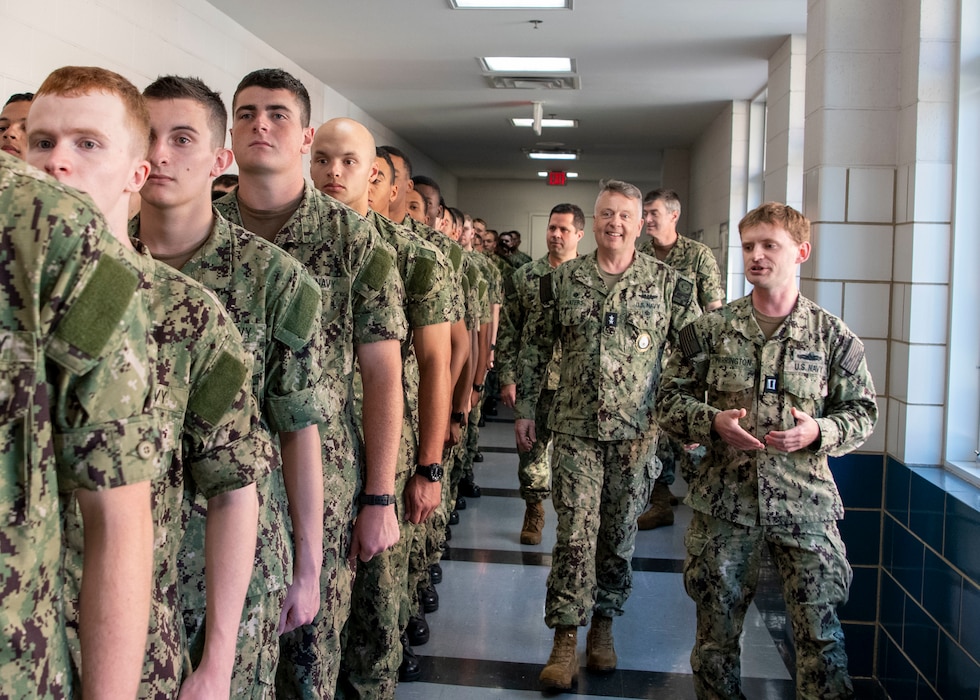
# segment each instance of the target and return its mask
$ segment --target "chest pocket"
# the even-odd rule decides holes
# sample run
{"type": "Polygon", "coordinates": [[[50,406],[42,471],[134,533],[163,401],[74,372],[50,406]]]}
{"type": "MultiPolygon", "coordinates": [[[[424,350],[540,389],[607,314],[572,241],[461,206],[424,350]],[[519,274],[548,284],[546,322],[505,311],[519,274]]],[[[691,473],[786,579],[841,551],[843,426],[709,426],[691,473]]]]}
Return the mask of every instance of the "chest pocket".
{"type": "Polygon", "coordinates": [[[0,457],[3,471],[0,475],[0,505],[6,525],[21,525],[26,519],[31,505],[42,494],[44,471],[38,467],[41,454],[37,441],[51,435],[49,425],[47,432],[35,423],[41,420],[51,421],[46,409],[39,417],[34,413],[37,376],[37,346],[33,334],[24,332],[0,332],[0,457]]]}
{"type": "Polygon", "coordinates": [[[236,325],[242,336],[244,348],[253,359],[252,372],[252,392],[257,397],[264,396],[265,380],[265,352],[267,341],[267,330],[264,324],[241,323],[236,325]]]}
{"type": "Polygon", "coordinates": [[[820,413],[817,408],[822,407],[823,399],[828,395],[828,386],[826,372],[801,372],[784,370],[782,380],[783,390],[799,399],[793,403],[814,417],[820,417],[820,413]]]}
{"type": "Polygon", "coordinates": [[[709,386],[715,391],[721,394],[734,394],[743,395],[754,392],[756,381],[756,363],[748,358],[735,358],[728,356],[711,356],[706,379],[709,386]]]}

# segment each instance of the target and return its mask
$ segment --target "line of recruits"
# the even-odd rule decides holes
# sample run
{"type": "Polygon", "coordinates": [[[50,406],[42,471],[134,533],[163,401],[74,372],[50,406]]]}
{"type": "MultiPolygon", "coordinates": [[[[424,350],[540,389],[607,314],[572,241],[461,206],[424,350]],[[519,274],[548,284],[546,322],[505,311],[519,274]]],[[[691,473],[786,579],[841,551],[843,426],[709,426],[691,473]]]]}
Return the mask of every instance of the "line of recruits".
{"type": "Polygon", "coordinates": [[[798,295],[794,271],[809,256],[809,224],[782,204],[754,211],[739,225],[752,296],[698,319],[722,294],[656,260],[688,244],[653,236],[655,257],[634,252],[645,214],[650,231],[671,230],[680,208],[670,192],[644,198],[627,182],[605,182],[595,205],[596,254],[575,258],[585,219],[576,205],[556,206],[549,221],[547,257],[521,261],[513,231],[490,257],[472,252],[473,225],[486,246],[486,225],[443,205],[436,182],[413,174],[403,152],[375,145],[368,129],[349,119],[332,119],[313,132],[306,87],[282,69],[261,69],[244,77],[232,97],[231,151],[223,147],[228,117],[221,97],[195,78],[161,76],[141,93],[122,76],[100,68],[67,67],[52,72],[34,95],[11,101],[0,116],[2,148],[38,169],[1,155],[0,400],[6,517],[1,542],[0,683],[9,697],[175,697],[392,698],[396,682],[419,677],[411,646],[429,639],[424,614],[438,608],[439,561],[464,498],[480,496],[472,477],[485,376],[497,357],[501,401],[513,407],[526,512],[520,540],[539,543],[548,481],[545,443],[553,435],[550,493],[560,522],[545,611],[556,644],[540,678],[544,688],[569,689],[577,674],[576,628],[590,623],[587,667],[602,673],[616,668],[611,625],[629,594],[636,523],[655,488],[658,423],[682,443],[704,445],[699,464],[685,462],[695,522],[688,536],[687,588],[698,603],[698,640],[691,660],[700,697],[739,697],[738,636],[764,545],[775,551],[796,633],[801,697],[845,697],[850,686],[835,607],[846,597],[850,574],[835,523],[843,511],[825,460],[863,443],[876,420],[874,394],[860,341],[839,321],[798,295]],[[212,203],[211,184],[236,160],[238,188],[212,203]],[[306,181],[302,157],[310,152],[312,186],[306,181]]]}

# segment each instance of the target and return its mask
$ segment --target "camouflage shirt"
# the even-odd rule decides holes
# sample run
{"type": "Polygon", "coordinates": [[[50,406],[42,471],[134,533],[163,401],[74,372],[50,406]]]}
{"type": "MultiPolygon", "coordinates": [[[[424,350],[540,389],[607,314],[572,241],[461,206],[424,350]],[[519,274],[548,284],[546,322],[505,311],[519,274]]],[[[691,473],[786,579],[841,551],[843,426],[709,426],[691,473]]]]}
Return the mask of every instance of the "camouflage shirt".
{"type": "Polygon", "coordinates": [[[860,447],[873,430],[877,415],[874,389],[861,342],[842,321],[800,295],[794,309],[771,338],[766,340],[755,319],[750,295],[698,320],[680,334],[680,350],[672,355],[659,394],[659,419],[663,427],[679,438],[707,445],[707,453],[690,482],[688,500],[693,509],[742,525],[768,524],[783,525],[840,519],[845,512],[826,458],[843,454],[860,447]],[[795,425],[790,409],[801,410],[817,420],[821,435],[811,447],[788,454],[771,449],[740,452],[712,433],[711,422],[719,411],[743,407],[748,412],[739,425],[762,441],[768,432],[787,430],[795,425]]]}
{"type": "Polygon", "coordinates": [[[426,241],[440,249],[451,266],[451,284],[453,297],[452,306],[454,313],[449,322],[455,323],[463,319],[465,311],[464,296],[464,286],[468,288],[468,282],[463,278],[462,269],[462,263],[463,251],[460,245],[450,238],[422,223],[418,222],[406,215],[401,224],[411,230],[426,241]]]}
{"type": "Polygon", "coordinates": [[[542,307],[531,311],[524,328],[518,363],[516,418],[533,419],[545,368],[551,359],[556,341],[562,343],[561,375],[548,423],[553,431],[604,441],[636,439],[655,434],[654,409],[665,343],[699,315],[692,284],[667,265],[638,252],[630,266],[609,291],[599,274],[596,252],[565,263],[541,280],[542,307]]]}
{"type": "Polygon", "coordinates": [[[490,291],[489,271],[486,267],[485,256],[479,253],[464,250],[464,269],[467,275],[471,292],[474,296],[475,303],[477,308],[476,316],[477,322],[476,327],[490,322],[492,318],[490,291]]]}
{"type": "MultiPolygon", "coordinates": [[[[180,678],[169,669],[179,668],[185,648],[178,577],[178,552],[194,500],[199,491],[207,498],[242,487],[266,476],[272,466],[272,449],[266,433],[260,429],[258,412],[251,390],[251,357],[245,350],[240,335],[224,308],[210,291],[161,262],[154,261],[147,252],[142,257],[146,282],[140,293],[147,297],[152,323],[149,352],[153,375],[152,408],[160,418],[162,433],[163,475],[152,482],[152,507],[154,527],[154,565],[150,623],[142,693],[163,675],[179,687],[180,678]]],[[[82,557],[82,527],[76,502],[67,511],[66,536],[70,550],[65,562],[68,583],[67,599],[73,603],[78,600],[82,557]]]]}
{"type": "Polygon", "coordinates": [[[71,672],[62,619],[62,528],[57,491],[107,488],[146,481],[158,475],[157,424],[148,410],[149,381],[146,345],[148,322],[146,309],[136,291],[140,283],[139,260],[112,238],[91,200],[4,153],[0,157],[0,210],[4,219],[0,248],[0,495],[4,520],[0,530],[0,687],[5,698],[61,698],[71,695],[71,672]]]}
{"type": "MultiPolygon", "coordinates": [[[[303,198],[298,208],[276,236],[274,243],[301,262],[319,285],[322,296],[321,324],[323,341],[322,380],[326,386],[326,423],[321,428],[321,435],[330,437],[323,440],[325,468],[333,464],[353,465],[360,452],[357,443],[352,399],[355,352],[355,345],[390,340],[402,340],[408,331],[403,309],[404,291],[394,265],[394,253],[365,220],[355,212],[306,183],[303,198]]],[[[215,202],[220,214],[234,223],[242,224],[236,191],[215,202]]]]}
{"type": "MultiPolygon", "coordinates": [[[[541,279],[547,277],[555,269],[551,267],[547,254],[514,272],[505,287],[508,291],[500,316],[500,328],[498,333],[495,363],[502,386],[517,383],[517,363],[523,329],[529,312],[541,307],[541,279]]],[[[543,388],[554,390],[558,385],[561,354],[560,343],[556,343],[553,357],[547,368],[547,377],[543,388]]]]}
{"type": "MultiPolygon", "coordinates": [[[[406,296],[405,314],[411,329],[442,323],[449,323],[455,314],[452,305],[455,296],[450,284],[452,267],[440,250],[410,230],[391,221],[376,212],[370,211],[367,218],[381,235],[396,251],[396,265],[405,288],[406,296]]],[[[403,344],[403,363],[402,380],[405,399],[404,419],[416,434],[418,429],[418,397],[420,378],[418,364],[409,334],[403,344]]],[[[400,472],[414,465],[399,464],[400,472]]]]}
{"type": "MultiPolygon", "coordinates": [[[[710,303],[716,301],[724,301],[725,293],[718,264],[710,247],[679,234],[677,241],[663,261],[696,284],[696,299],[702,311],[710,303]]],[[[644,236],[637,248],[642,252],[655,257],[653,240],[652,236],[644,236]]]]}
{"type": "MultiPolygon", "coordinates": [[[[324,421],[321,376],[320,292],[314,281],[298,262],[277,247],[216,215],[210,237],[180,271],[214,291],[242,335],[247,354],[253,358],[252,391],[258,405],[262,429],[269,439],[279,432],[292,432],[324,421]]],[[[249,597],[285,587],[292,579],[292,549],[287,522],[287,501],[278,453],[271,474],[257,483],[259,506],[258,539],[249,597]]],[[[206,601],[204,568],[187,566],[192,561],[203,564],[199,553],[204,551],[205,521],[208,501],[199,493],[194,505],[181,549],[181,578],[185,609],[204,609],[206,601]]],[[[129,229],[134,236],[139,232],[139,217],[132,219],[129,229]]]]}

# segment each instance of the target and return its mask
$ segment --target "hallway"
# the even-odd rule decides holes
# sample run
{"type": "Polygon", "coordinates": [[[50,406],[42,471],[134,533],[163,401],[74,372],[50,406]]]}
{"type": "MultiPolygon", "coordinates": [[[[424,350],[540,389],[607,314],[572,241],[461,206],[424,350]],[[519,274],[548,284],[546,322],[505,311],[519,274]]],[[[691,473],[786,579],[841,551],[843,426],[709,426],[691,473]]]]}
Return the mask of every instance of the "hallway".
{"type": "MultiPolygon", "coordinates": [[[[430,700],[541,697],[537,677],[551,650],[552,633],[543,622],[545,588],[555,537],[555,514],[548,501],[543,542],[537,546],[519,545],[518,537],[525,506],[518,493],[517,464],[512,422],[504,418],[502,408],[500,417],[487,419],[480,441],[485,460],[475,465],[476,482],[482,487],[482,498],[468,500],[458,525],[452,527],[451,559],[443,561],[444,580],[437,588],[440,598],[439,611],[427,615],[432,639],[417,649],[424,674],[419,682],[399,685],[397,700],[430,700]]],[[[689,657],[694,637],[695,606],[684,591],[681,572],[684,558],[683,535],[691,516],[690,508],[680,504],[672,527],[638,533],[634,560],[634,589],[625,613],[613,626],[620,668],[608,676],[589,674],[584,667],[585,629],[579,634],[580,674],[572,694],[587,698],[633,698],[694,699],[689,657]]],[[[794,688],[783,652],[787,649],[784,617],[778,591],[768,595],[764,587],[747,615],[743,645],[743,690],[748,698],[774,700],[794,697],[794,688]]],[[[674,484],[674,494],[683,494],[683,484],[674,484]]]]}

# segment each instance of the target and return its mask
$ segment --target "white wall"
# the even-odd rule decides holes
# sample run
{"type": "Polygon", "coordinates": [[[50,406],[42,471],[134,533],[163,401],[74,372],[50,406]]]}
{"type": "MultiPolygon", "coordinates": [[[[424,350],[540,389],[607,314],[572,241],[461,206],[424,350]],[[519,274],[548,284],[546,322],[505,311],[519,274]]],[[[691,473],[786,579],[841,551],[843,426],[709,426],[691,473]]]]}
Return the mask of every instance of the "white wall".
{"type": "Polygon", "coordinates": [[[201,77],[211,88],[221,92],[229,109],[236,84],[247,72],[264,67],[281,67],[303,81],[311,95],[313,125],[318,125],[329,118],[344,116],[363,121],[374,133],[379,142],[397,145],[408,153],[417,168],[435,176],[449,192],[455,192],[456,179],[324,83],[263,42],[203,0],[1,0],[0,5],[0,24],[4,29],[4,59],[0,68],[0,97],[17,92],[34,91],[52,70],[65,65],[95,65],[116,71],[133,82],[140,90],[163,73],[201,77]]]}

